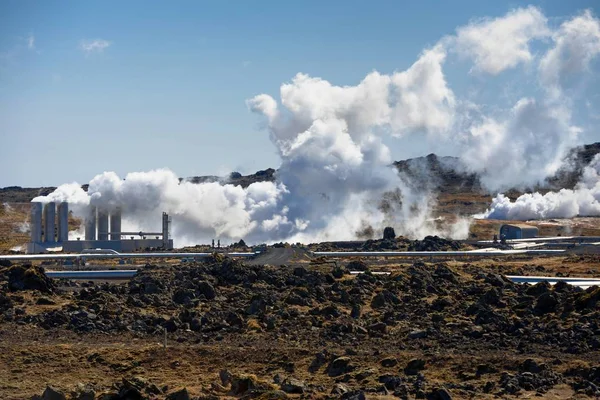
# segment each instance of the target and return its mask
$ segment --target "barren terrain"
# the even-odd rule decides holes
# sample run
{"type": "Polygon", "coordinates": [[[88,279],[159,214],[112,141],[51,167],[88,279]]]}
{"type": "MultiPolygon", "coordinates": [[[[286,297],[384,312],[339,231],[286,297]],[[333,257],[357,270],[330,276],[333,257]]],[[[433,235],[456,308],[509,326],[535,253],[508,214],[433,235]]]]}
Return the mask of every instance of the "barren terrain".
{"type": "Polygon", "coordinates": [[[600,289],[584,291],[567,285],[520,285],[509,282],[503,274],[600,276],[598,255],[564,257],[504,259],[439,263],[409,262],[366,263],[358,259],[335,264],[301,260],[290,266],[247,265],[217,256],[202,263],[147,265],[134,280],[120,283],[73,283],[49,281],[36,266],[13,266],[0,271],[0,398],[21,399],[42,394],[48,385],[74,399],[92,391],[100,398],[173,398],[184,387],[191,398],[243,397],[248,398],[478,398],[593,398],[600,395],[600,289]],[[369,269],[391,271],[391,275],[369,275],[369,269]],[[368,272],[350,276],[349,269],[368,272]]]}
{"type": "MultiPolygon", "coordinates": [[[[202,263],[155,259],[140,267],[140,273],[130,281],[84,282],[49,280],[39,264],[0,265],[0,399],[94,399],[342,398],[349,399],[378,398],[476,399],[509,398],[583,399],[600,397],[600,288],[582,289],[563,284],[515,285],[505,275],[534,275],[600,277],[600,255],[571,253],[561,256],[520,256],[445,260],[376,258],[335,260],[310,256],[313,250],[453,250],[474,248],[476,240],[491,239],[505,221],[472,220],[468,241],[459,242],[437,238],[318,243],[305,246],[274,244],[262,255],[244,263],[216,255],[202,263]]],[[[447,171],[440,165],[453,161],[432,156],[396,163],[396,167],[437,193],[434,224],[442,224],[485,211],[493,196],[480,189],[476,175],[447,171]]],[[[0,254],[20,252],[28,239],[29,201],[37,195],[49,193],[53,188],[30,189],[7,188],[0,190],[0,254]]],[[[600,235],[599,218],[582,218],[528,221],[544,236],[600,235]]],[[[598,143],[575,152],[578,168],[560,173],[543,188],[572,186],[577,180],[577,169],[600,150],[598,143]]],[[[245,186],[257,181],[274,179],[276,172],[271,169],[247,176],[234,173],[226,181],[245,186]]],[[[106,260],[86,267],[91,268],[123,267],[106,260]]],[[[208,245],[201,244],[181,251],[212,251],[208,245]]],[[[192,182],[217,181],[219,177],[193,177],[192,182]]],[[[70,229],[78,229],[80,221],[70,218],[70,229]]],[[[244,242],[229,248],[246,252],[244,242]]],[[[513,199],[521,192],[512,190],[508,195],[513,199]]]]}

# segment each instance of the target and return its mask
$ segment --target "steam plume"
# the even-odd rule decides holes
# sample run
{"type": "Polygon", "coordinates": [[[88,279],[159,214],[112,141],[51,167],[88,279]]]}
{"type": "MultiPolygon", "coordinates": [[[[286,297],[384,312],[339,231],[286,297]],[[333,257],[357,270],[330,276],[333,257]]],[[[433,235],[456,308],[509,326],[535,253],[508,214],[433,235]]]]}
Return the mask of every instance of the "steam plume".
{"type": "Polygon", "coordinates": [[[600,154],[597,154],[589,165],[584,168],[581,180],[573,190],[563,189],[557,192],[549,192],[544,195],[537,193],[522,195],[513,202],[502,194],[497,195],[493,200],[491,207],[484,215],[485,218],[494,219],[522,220],[556,218],[569,218],[577,216],[600,216],[600,154]]]}
{"type": "MultiPolygon", "coordinates": [[[[468,221],[464,220],[440,230],[430,222],[436,196],[432,191],[405,182],[391,166],[392,158],[386,139],[410,135],[414,139],[454,145],[460,149],[462,162],[469,171],[477,172],[488,190],[502,190],[510,187],[535,184],[557,171],[568,149],[577,143],[582,129],[573,122],[573,99],[564,94],[576,77],[566,78],[571,72],[590,69],[592,59],[599,53],[599,21],[588,11],[572,18],[553,30],[540,9],[529,7],[513,10],[500,18],[475,20],[423,51],[409,69],[388,74],[371,72],[355,86],[336,86],[324,79],[300,73],[281,86],[278,100],[267,94],[260,94],[247,101],[249,109],[265,118],[269,135],[281,158],[275,182],[254,183],[245,189],[228,184],[180,182],[176,174],[168,170],[130,173],[122,180],[110,171],[94,177],[86,194],[77,184],[64,185],[40,201],[71,201],[74,212],[82,214],[91,205],[123,208],[124,229],[157,229],[161,210],[173,215],[173,233],[178,246],[218,237],[253,242],[286,240],[303,242],[328,239],[352,239],[365,232],[379,233],[385,225],[393,225],[398,233],[418,238],[430,233],[464,238],[468,231],[468,221]],[[459,96],[452,89],[443,70],[447,59],[456,56],[471,63],[466,73],[494,78],[512,69],[519,79],[530,80],[529,72],[535,71],[541,90],[520,97],[508,105],[479,103],[469,96],[459,96]],[[540,58],[530,50],[533,42],[547,49],[540,58]],[[579,61],[570,61],[570,55],[582,54],[586,55],[579,61]],[[564,96],[554,96],[558,89],[564,96]]],[[[580,199],[587,192],[587,200],[556,201],[556,195],[531,195],[535,202],[546,202],[545,211],[537,214],[551,215],[566,208],[579,214],[596,212],[597,185],[583,182],[575,190],[560,196],[580,199]]],[[[527,198],[515,206],[499,195],[487,216],[533,213],[520,203],[531,204],[527,198]]]]}

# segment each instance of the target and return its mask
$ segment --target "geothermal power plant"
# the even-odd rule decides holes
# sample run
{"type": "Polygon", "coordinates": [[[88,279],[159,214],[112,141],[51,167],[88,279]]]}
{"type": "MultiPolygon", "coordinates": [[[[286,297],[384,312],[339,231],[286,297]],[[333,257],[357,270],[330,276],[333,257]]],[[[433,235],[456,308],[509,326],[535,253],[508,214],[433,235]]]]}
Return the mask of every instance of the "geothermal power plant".
{"type": "Polygon", "coordinates": [[[51,202],[44,204],[40,202],[31,202],[31,231],[30,241],[27,246],[27,254],[34,254],[44,253],[61,246],[64,252],[79,252],[89,249],[108,249],[120,252],[129,252],[152,248],[169,250],[173,249],[173,241],[170,237],[170,230],[171,220],[168,214],[163,212],[162,217],[162,230],[158,232],[130,232],[122,231],[121,224],[121,209],[115,209],[111,211],[91,206],[84,222],[85,233],[83,241],[80,237],[70,241],[68,231],[69,204],[65,201],[58,204],[51,202]]]}

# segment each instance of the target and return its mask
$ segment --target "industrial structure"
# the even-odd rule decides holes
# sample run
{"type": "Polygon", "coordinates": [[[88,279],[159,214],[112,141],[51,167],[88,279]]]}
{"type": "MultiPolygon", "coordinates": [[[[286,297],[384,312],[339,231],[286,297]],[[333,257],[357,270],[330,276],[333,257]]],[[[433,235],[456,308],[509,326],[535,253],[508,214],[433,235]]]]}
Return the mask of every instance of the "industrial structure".
{"type": "Polygon", "coordinates": [[[538,228],[534,226],[523,224],[503,224],[500,228],[500,238],[507,240],[519,239],[536,238],[538,235],[538,228]]]}
{"type": "Polygon", "coordinates": [[[58,203],[58,215],[55,201],[44,204],[37,202],[31,202],[31,238],[27,248],[27,254],[35,254],[48,252],[48,249],[62,248],[62,251],[77,252],[88,249],[110,249],[119,252],[129,252],[152,248],[158,248],[166,250],[173,250],[173,241],[170,237],[170,228],[171,220],[168,214],[162,213],[162,232],[123,232],[121,226],[121,209],[115,209],[111,211],[91,206],[84,222],[85,233],[83,239],[69,240],[68,233],[68,223],[69,207],[67,202],[58,203]]]}

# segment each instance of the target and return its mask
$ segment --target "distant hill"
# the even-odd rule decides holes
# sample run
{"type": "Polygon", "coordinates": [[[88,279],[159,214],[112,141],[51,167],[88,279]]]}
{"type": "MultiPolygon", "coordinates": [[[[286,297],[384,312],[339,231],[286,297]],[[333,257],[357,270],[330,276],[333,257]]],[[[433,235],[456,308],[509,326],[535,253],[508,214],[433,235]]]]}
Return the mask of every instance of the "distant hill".
{"type": "Polygon", "coordinates": [[[428,189],[445,193],[472,192],[481,190],[481,185],[477,174],[468,172],[461,162],[459,158],[446,156],[440,157],[432,153],[426,156],[399,161],[393,163],[398,170],[404,181],[409,185],[417,189],[428,189]]]}
{"type": "Polygon", "coordinates": [[[19,186],[8,186],[10,187],[0,188],[0,203],[21,203],[30,202],[34,198],[39,196],[47,195],[52,192],[57,188],[55,187],[29,188],[23,188],[19,186]]]}
{"type": "Polygon", "coordinates": [[[256,182],[273,181],[275,180],[275,174],[276,170],[272,168],[267,168],[269,169],[257,171],[256,173],[249,175],[243,175],[238,172],[232,172],[228,177],[208,176],[198,176],[179,179],[181,180],[188,181],[193,183],[216,182],[227,184],[239,185],[245,188],[251,184],[256,182]]]}
{"type": "Polygon", "coordinates": [[[573,188],[580,178],[584,167],[590,163],[596,154],[600,153],[600,141],[592,144],[586,145],[572,149],[567,157],[567,163],[559,170],[555,176],[547,179],[548,185],[550,189],[573,188]]]}
{"type": "MultiPolygon", "coordinates": [[[[416,188],[425,188],[448,194],[482,192],[481,184],[477,174],[468,172],[458,157],[441,157],[434,154],[430,154],[426,156],[393,162],[406,183],[416,188]]],[[[593,157],[600,152],[600,142],[573,148],[568,154],[565,164],[554,177],[548,178],[544,184],[532,189],[545,191],[562,188],[572,188],[578,182],[584,167],[589,164],[593,157]]],[[[208,176],[197,176],[179,179],[193,183],[214,182],[225,183],[247,187],[254,182],[275,181],[276,169],[270,168],[249,175],[233,172],[228,177],[208,176]]],[[[56,187],[30,188],[24,188],[17,186],[0,188],[0,203],[22,203],[31,201],[35,197],[51,193],[56,187]]],[[[508,193],[509,197],[517,196],[519,192],[515,190],[508,193]]],[[[83,190],[87,190],[88,185],[82,185],[83,190]]]]}

